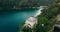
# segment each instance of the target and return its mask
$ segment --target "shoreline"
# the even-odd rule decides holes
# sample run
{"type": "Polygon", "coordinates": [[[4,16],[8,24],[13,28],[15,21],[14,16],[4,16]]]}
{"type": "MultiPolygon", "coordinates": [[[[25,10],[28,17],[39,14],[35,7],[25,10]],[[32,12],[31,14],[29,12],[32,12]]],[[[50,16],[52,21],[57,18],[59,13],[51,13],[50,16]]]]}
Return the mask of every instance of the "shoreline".
{"type": "Polygon", "coordinates": [[[41,10],[45,9],[43,8],[45,7],[41,6],[40,5],[39,10],[38,9],[36,15],[33,16],[36,17],[42,13],[41,10]]]}
{"type": "MultiPolygon", "coordinates": [[[[13,6],[15,7],[0,7],[0,10],[5,10],[12,9],[16,10],[25,9],[29,9],[27,8],[32,9],[39,9],[41,7],[17,7],[13,6]]],[[[46,5],[45,7],[47,7],[46,5]]]]}

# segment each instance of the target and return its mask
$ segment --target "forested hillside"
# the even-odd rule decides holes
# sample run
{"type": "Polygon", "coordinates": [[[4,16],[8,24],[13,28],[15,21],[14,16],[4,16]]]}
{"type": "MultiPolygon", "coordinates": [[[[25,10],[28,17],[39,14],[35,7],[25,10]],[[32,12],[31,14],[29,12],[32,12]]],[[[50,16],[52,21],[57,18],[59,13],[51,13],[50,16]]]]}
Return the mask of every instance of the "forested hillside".
{"type": "Polygon", "coordinates": [[[52,0],[0,0],[0,8],[12,8],[13,6],[20,7],[18,8],[23,7],[39,7],[41,5],[48,5],[52,3],[54,1],[52,0]]]}
{"type": "MultiPolygon", "coordinates": [[[[39,7],[40,5],[44,6],[45,5],[49,5],[53,2],[55,1],[53,0],[25,0],[26,1],[22,2],[23,3],[19,5],[26,7],[28,6],[29,7],[39,7]]],[[[22,1],[23,1],[23,0],[22,0],[22,1]]]]}

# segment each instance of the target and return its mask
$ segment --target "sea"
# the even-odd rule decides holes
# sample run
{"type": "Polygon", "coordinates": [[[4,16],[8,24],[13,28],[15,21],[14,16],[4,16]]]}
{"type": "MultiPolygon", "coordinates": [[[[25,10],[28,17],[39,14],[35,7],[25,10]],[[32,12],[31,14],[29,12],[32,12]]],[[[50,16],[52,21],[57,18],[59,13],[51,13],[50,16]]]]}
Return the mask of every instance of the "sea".
{"type": "Polygon", "coordinates": [[[5,9],[4,11],[0,11],[0,32],[18,32],[18,31],[20,28],[19,23],[21,22],[25,23],[25,20],[30,17],[36,15],[36,14],[38,11],[38,9],[34,8],[28,8],[26,9],[18,9],[20,10],[12,9],[5,9]]]}

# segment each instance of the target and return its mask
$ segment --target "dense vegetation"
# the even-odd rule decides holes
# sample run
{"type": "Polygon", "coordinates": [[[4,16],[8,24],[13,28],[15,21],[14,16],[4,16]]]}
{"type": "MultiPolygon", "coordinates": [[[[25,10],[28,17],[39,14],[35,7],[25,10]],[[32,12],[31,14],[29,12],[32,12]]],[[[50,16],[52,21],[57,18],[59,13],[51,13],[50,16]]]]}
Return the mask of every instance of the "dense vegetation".
{"type": "Polygon", "coordinates": [[[52,0],[0,0],[0,8],[11,8],[15,6],[20,8],[21,7],[34,7],[32,6],[36,7],[41,5],[48,5],[52,3],[54,1],[52,0]],[[43,4],[43,3],[44,3],[45,4],[43,4]]]}
{"type": "Polygon", "coordinates": [[[53,1],[54,0],[26,0],[24,1],[22,0],[22,4],[19,5],[22,7],[38,7],[42,5],[42,6],[46,5],[50,5],[53,1]]]}
{"type": "Polygon", "coordinates": [[[33,32],[31,31],[36,32],[49,32],[49,30],[51,30],[57,19],[57,15],[60,14],[60,0],[58,0],[53,3],[54,4],[49,5],[47,9],[42,10],[42,14],[38,16],[38,24],[37,22],[36,26],[33,27],[35,28],[30,29],[29,27],[28,29],[24,27],[22,30],[22,32],[33,32]],[[44,26],[41,25],[44,24],[44,26]]]}

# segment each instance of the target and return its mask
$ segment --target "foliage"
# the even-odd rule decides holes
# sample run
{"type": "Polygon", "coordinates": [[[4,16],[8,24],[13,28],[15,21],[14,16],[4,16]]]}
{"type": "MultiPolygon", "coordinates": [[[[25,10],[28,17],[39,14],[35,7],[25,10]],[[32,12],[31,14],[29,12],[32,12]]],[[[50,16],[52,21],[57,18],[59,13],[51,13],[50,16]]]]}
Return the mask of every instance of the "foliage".
{"type": "Polygon", "coordinates": [[[24,23],[23,22],[19,22],[20,27],[23,27],[24,23]]]}
{"type": "MultiPolygon", "coordinates": [[[[57,3],[60,3],[60,1],[58,1],[52,4],[53,5],[48,6],[48,9],[44,9],[42,12],[42,14],[38,16],[38,22],[35,27],[35,24],[33,29],[32,27],[32,31],[35,32],[48,32],[51,28],[52,30],[53,25],[54,25],[57,19],[56,17],[59,13],[60,15],[60,5],[59,7],[60,4],[57,3]],[[44,26],[41,25],[44,24],[44,26]]],[[[26,30],[25,29],[25,31],[26,31],[26,30]]],[[[29,32],[30,32],[30,31],[29,30],[29,32]]]]}
{"type": "Polygon", "coordinates": [[[45,0],[0,0],[0,7],[5,8],[11,8],[15,6],[20,8],[21,7],[39,7],[40,5],[48,5],[52,3],[54,1],[52,0],[47,0],[49,1],[45,0]],[[43,4],[43,3],[44,3],[45,4],[43,4]]]}
{"type": "Polygon", "coordinates": [[[32,30],[33,29],[24,27],[20,30],[23,32],[32,32],[32,30]]]}

